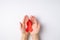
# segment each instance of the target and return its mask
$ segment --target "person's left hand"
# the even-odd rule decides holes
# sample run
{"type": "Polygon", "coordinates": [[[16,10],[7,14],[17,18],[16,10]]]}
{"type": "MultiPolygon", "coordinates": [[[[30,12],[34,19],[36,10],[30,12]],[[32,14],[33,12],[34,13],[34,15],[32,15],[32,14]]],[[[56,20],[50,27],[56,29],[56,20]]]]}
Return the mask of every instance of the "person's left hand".
{"type": "Polygon", "coordinates": [[[22,24],[21,22],[20,25],[21,23],[21,28],[22,34],[26,34],[24,35],[28,36],[28,32],[26,32],[26,24],[29,19],[27,15],[24,17],[22,24]]]}

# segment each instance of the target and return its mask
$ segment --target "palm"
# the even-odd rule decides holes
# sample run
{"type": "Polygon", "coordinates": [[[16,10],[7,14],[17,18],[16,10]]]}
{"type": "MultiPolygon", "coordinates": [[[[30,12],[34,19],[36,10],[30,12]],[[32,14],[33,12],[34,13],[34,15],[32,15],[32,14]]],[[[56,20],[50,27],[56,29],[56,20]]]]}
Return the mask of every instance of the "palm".
{"type": "Polygon", "coordinates": [[[26,34],[27,34],[29,33],[25,31],[26,27],[26,24],[28,20],[29,19],[27,15],[26,15],[23,20],[23,23],[19,23],[21,24],[21,31],[26,34]]]}
{"type": "Polygon", "coordinates": [[[31,33],[31,35],[36,34],[38,34],[40,30],[40,25],[37,21],[37,20],[34,16],[32,17],[31,18],[32,23],[33,21],[32,29],[33,27],[33,31],[29,33],[31,33]]]}

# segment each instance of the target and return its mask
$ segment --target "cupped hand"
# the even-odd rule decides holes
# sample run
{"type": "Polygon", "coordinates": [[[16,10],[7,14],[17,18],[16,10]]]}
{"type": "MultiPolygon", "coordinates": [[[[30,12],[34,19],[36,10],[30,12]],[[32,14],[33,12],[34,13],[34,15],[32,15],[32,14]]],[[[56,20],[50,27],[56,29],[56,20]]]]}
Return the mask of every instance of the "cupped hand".
{"type": "Polygon", "coordinates": [[[30,19],[32,22],[33,23],[32,26],[33,31],[29,33],[32,35],[35,35],[39,33],[40,29],[40,24],[37,20],[36,17],[32,16],[31,15],[30,19]]]}
{"type": "Polygon", "coordinates": [[[22,33],[28,35],[28,31],[27,33],[25,29],[26,29],[26,24],[28,20],[29,19],[27,15],[24,17],[24,18],[22,23],[20,23],[21,27],[21,29],[22,33]]]}

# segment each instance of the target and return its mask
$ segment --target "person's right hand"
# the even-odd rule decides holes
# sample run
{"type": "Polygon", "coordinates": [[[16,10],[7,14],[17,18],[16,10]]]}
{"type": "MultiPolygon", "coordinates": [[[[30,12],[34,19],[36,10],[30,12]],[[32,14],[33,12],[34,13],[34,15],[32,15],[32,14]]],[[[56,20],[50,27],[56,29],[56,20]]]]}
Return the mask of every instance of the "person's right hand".
{"type": "Polygon", "coordinates": [[[39,33],[40,29],[40,24],[37,20],[36,17],[32,16],[31,15],[30,19],[32,22],[33,23],[32,26],[33,31],[29,33],[33,36],[34,35],[37,35],[39,33]]]}

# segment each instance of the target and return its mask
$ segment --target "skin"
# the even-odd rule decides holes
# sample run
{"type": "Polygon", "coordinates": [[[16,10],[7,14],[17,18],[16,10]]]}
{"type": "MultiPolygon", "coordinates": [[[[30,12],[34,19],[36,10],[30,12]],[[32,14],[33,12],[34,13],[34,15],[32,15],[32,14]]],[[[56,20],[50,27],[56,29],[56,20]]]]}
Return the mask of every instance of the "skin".
{"type": "Polygon", "coordinates": [[[40,24],[37,20],[36,17],[32,16],[30,18],[33,23],[32,27],[33,29],[32,33],[31,31],[30,33],[32,37],[32,40],[39,40],[39,34],[40,28],[40,24]]]}
{"type": "Polygon", "coordinates": [[[21,25],[22,36],[21,40],[28,40],[28,38],[29,32],[27,32],[25,31],[26,27],[26,24],[28,20],[29,19],[27,15],[24,17],[24,18],[22,23],[20,23],[21,25]]]}
{"type": "Polygon", "coordinates": [[[39,40],[39,35],[40,27],[40,23],[37,21],[36,17],[32,16],[30,16],[30,19],[32,22],[33,23],[32,27],[33,31],[31,32],[26,32],[25,30],[26,28],[26,24],[29,19],[29,17],[26,15],[24,18],[22,23],[19,24],[21,24],[22,36],[21,40],[28,40],[29,33],[31,35],[32,39],[33,40],[39,40]]]}

